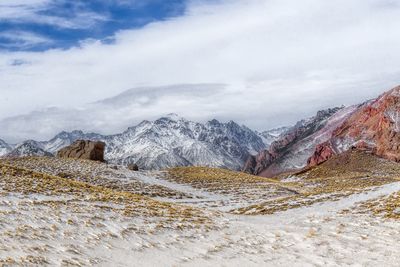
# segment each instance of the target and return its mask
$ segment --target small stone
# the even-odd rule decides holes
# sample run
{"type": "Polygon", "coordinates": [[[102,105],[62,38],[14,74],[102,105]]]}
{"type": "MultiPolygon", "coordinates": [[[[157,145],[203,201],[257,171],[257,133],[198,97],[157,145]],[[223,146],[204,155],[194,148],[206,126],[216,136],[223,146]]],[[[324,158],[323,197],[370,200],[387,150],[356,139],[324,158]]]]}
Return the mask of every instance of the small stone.
{"type": "Polygon", "coordinates": [[[400,207],[399,207],[393,210],[393,212],[394,214],[399,215],[400,215],[400,207]]]}
{"type": "Polygon", "coordinates": [[[139,168],[137,164],[136,164],[130,163],[132,164],[128,164],[127,168],[132,171],[139,171],[139,168]]]}

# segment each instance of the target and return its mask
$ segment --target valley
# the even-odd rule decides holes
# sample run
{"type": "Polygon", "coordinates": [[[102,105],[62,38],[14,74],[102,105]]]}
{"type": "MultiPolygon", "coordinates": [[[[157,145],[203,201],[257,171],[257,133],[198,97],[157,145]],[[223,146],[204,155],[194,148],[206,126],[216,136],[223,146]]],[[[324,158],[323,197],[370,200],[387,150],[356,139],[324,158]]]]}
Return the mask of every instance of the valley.
{"type": "Polygon", "coordinates": [[[305,0],[85,0],[0,0],[0,267],[323,267],[400,267],[400,59],[400,0],[305,0]]]}
{"type": "Polygon", "coordinates": [[[397,266],[400,259],[397,252],[400,247],[400,180],[398,116],[400,86],[373,100],[357,105],[319,111],[315,116],[300,121],[293,126],[262,132],[253,131],[232,121],[225,123],[214,120],[203,123],[193,122],[172,114],[153,121],[144,121],[122,133],[108,136],[78,131],[60,133],[49,141],[28,140],[16,145],[0,142],[0,266],[125,266],[130,262],[147,266],[316,266],[371,265],[397,266]]]}

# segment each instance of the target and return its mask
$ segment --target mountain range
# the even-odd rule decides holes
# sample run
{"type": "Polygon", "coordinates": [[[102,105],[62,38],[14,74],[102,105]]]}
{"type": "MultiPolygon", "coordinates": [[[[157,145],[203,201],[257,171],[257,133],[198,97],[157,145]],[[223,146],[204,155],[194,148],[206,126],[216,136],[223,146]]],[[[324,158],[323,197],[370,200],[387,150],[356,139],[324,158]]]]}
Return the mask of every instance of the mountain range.
{"type": "Polygon", "coordinates": [[[279,138],[280,129],[265,132],[261,134],[251,130],[245,126],[241,126],[232,121],[226,123],[222,123],[214,119],[204,124],[187,120],[175,114],[171,114],[153,121],[144,121],[136,126],[129,128],[122,133],[113,135],[104,135],[93,133],[85,133],[81,131],[61,132],[50,140],[41,142],[29,140],[16,145],[10,145],[1,140],[0,147],[0,156],[10,156],[14,157],[27,156],[51,156],[61,149],[79,139],[98,140],[107,143],[105,154],[106,160],[111,163],[122,164],[137,163],[142,169],[159,169],[177,166],[203,166],[220,167],[239,170],[249,156],[268,147],[272,141],[279,138]]]}
{"type": "Polygon", "coordinates": [[[36,155],[41,156],[52,156],[60,149],[79,139],[98,140],[106,143],[105,157],[108,162],[118,164],[137,163],[141,169],[159,169],[178,166],[200,166],[219,167],[242,171],[260,176],[271,177],[282,173],[294,171],[320,164],[335,155],[353,149],[363,150],[394,161],[400,161],[400,87],[396,87],[375,99],[361,104],[318,111],[316,115],[310,118],[301,120],[291,127],[284,127],[262,132],[255,131],[231,121],[223,123],[215,119],[204,123],[190,121],[175,114],[171,114],[153,121],[144,121],[119,134],[111,135],[103,135],[95,133],[85,133],[81,131],[61,132],[50,140],[41,142],[29,140],[13,146],[0,139],[0,156],[8,156],[15,157],[36,155]]]}

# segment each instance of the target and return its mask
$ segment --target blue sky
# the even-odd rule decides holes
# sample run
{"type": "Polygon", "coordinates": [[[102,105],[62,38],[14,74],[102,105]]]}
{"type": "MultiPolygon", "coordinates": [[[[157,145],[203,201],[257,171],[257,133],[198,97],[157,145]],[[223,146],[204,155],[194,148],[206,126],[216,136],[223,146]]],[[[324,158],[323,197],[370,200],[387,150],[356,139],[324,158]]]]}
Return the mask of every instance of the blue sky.
{"type": "Polygon", "coordinates": [[[52,1],[44,0],[10,1],[6,2],[0,1],[0,49],[12,51],[24,50],[29,51],[41,51],[53,48],[66,48],[78,45],[82,40],[93,39],[110,42],[109,37],[119,30],[140,28],[149,23],[164,20],[184,14],[186,0],[92,0],[56,0],[52,1]],[[2,16],[2,10],[11,9],[2,16]]]}

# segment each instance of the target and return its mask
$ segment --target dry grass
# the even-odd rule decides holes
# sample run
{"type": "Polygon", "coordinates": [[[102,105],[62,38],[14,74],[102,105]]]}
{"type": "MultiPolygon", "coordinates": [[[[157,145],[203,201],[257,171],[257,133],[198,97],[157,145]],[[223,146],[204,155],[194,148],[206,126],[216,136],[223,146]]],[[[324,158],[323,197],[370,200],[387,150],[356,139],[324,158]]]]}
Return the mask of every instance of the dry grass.
{"type": "Polygon", "coordinates": [[[172,168],[168,170],[169,175],[173,177],[177,181],[185,183],[194,184],[202,181],[209,182],[213,182],[222,184],[231,183],[241,183],[245,184],[254,183],[273,183],[277,184],[278,182],[276,179],[264,178],[256,176],[241,172],[232,171],[224,169],[203,167],[179,167],[175,168],[172,168]]]}
{"type": "Polygon", "coordinates": [[[185,226],[198,226],[211,224],[211,220],[199,210],[190,207],[175,205],[154,200],[150,198],[128,192],[114,190],[108,188],[57,176],[45,174],[15,166],[0,163],[0,186],[4,192],[13,193],[21,193],[26,195],[37,194],[48,196],[71,196],[80,201],[98,203],[96,202],[113,203],[123,207],[120,209],[115,208],[118,212],[122,212],[125,216],[157,217],[163,222],[170,223],[179,221],[185,226]]]}
{"type": "Polygon", "coordinates": [[[167,170],[167,172],[164,178],[165,179],[181,184],[186,184],[198,189],[225,196],[229,198],[228,203],[224,203],[216,204],[223,206],[227,204],[235,206],[245,206],[268,199],[282,197],[296,194],[298,193],[289,186],[280,182],[279,180],[261,177],[239,172],[222,169],[202,167],[180,167],[167,170]]]}
{"type": "Polygon", "coordinates": [[[400,180],[400,164],[384,160],[363,152],[350,151],[350,152],[339,155],[321,165],[308,170],[302,171],[291,175],[291,178],[295,178],[293,182],[287,182],[286,184],[297,191],[299,194],[254,205],[234,211],[235,213],[244,214],[269,214],[294,208],[297,208],[329,200],[334,201],[346,196],[378,186],[398,181],[400,180]]]}
{"type": "Polygon", "coordinates": [[[190,197],[182,192],[178,192],[161,186],[146,184],[134,179],[127,179],[126,175],[123,171],[114,169],[110,166],[106,164],[94,161],[73,159],[65,158],[65,159],[42,157],[27,157],[23,158],[3,159],[0,162],[10,165],[32,170],[39,172],[64,178],[67,178],[115,190],[133,193],[151,197],[158,197],[177,198],[190,197]]]}
{"type": "Polygon", "coordinates": [[[375,216],[385,217],[384,218],[400,220],[400,192],[398,192],[387,196],[376,199],[360,203],[352,210],[348,210],[345,212],[351,212],[360,214],[364,214],[371,213],[375,216]]]}

